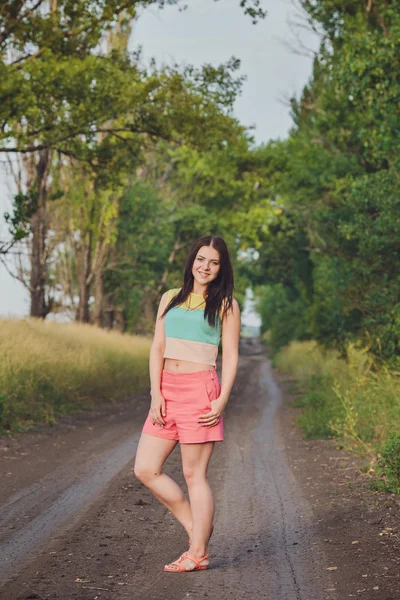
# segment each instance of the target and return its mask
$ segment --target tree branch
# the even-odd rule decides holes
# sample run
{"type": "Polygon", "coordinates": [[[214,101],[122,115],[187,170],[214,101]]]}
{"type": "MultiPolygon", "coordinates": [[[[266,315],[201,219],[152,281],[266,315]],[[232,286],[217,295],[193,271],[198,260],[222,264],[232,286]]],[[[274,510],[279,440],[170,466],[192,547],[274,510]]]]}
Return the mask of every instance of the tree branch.
{"type": "Polygon", "coordinates": [[[389,35],[387,28],[380,12],[377,6],[374,6],[374,11],[373,11],[376,16],[378,22],[382,29],[384,36],[387,38],[389,35]]]}
{"type": "Polygon", "coordinates": [[[1,241],[0,242],[0,255],[6,255],[15,244],[16,242],[15,238],[14,240],[10,240],[9,242],[1,241]]]}
{"type": "Polygon", "coordinates": [[[18,65],[18,69],[19,68],[23,66],[21,63],[29,59],[36,58],[42,54],[43,54],[44,50],[44,48],[42,48],[33,54],[29,54],[25,55],[10,63],[10,66],[13,66],[18,65]]]}
{"type": "Polygon", "coordinates": [[[0,36],[0,47],[12,32],[17,22],[18,15],[24,4],[24,0],[14,6],[14,12],[11,12],[12,9],[10,10],[8,27],[6,26],[0,36]]]}
{"type": "MultiPolygon", "coordinates": [[[[86,130],[76,130],[69,133],[65,136],[57,140],[53,141],[25,147],[13,146],[15,147],[0,147],[0,153],[8,152],[17,153],[28,153],[53,148],[57,151],[75,158],[77,157],[71,151],[59,149],[58,144],[85,134],[86,130]]],[[[92,133],[108,133],[116,136],[119,133],[135,133],[139,135],[150,135],[166,141],[172,141],[173,138],[151,128],[147,129],[137,127],[132,125],[126,127],[110,128],[98,128],[92,131],[92,133]]],[[[29,136],[35,136],[39,135],[44,131],[51,131],[51,128],[48,128],[29,133],[29,136]]],[[[119,139],[126,141],[128,141],[121,137],[119,139]]]]}
{"type": "Polygon", "coordinates": [[[5,268],[7,272],[12,278],[17,280],[23,284],[25,288],[30,292],[28,293],[32,293],[32,290],[30,286],[22,276],[23,275],[17,275],[11,271],[9,267],[8,266],[7,262],[1,254],[0,255],[0,261],[3,265],[5,268]]]}
{"type": "Polygon", "coordinates": [[[19,13],[25,4],[25,0],[22,0],[19,5],[17,4],[16,8],[16,12],[10,16],[9,23],[8,27],[5,27],[0,37],[0,46],[5,42],[12,33],[19,20],[21,21],[31,15],[42,4],[45,0],[39,0],[26,12],[21,15],[19,13]]]}

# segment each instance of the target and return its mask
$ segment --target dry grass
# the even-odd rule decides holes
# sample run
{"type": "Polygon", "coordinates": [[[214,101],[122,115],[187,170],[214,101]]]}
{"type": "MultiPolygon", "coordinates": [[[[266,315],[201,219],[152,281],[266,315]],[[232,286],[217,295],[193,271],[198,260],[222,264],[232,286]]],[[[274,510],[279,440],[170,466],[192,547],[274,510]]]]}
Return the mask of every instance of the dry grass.
{"type": "Polygon", "coordinates": [[[74,324],[59,324],[30,319],[24,320],[2,319],[0,323],[0,350],[2,358],[0,365],[0,426],[3,431],[29,427],[33,423],[42,422],[53,423],[57,416],[92,406],[96,401],[114,400],[143,388],[148,384],[148,357],[151,340],[99,329],[88,325],[74,324]]]}

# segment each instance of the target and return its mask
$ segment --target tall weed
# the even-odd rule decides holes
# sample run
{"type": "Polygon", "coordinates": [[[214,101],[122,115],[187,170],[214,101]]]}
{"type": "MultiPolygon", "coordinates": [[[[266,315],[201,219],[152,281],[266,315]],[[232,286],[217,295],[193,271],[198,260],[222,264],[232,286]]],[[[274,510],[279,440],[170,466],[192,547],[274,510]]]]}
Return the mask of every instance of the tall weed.
{"type": "Polygon", "coordinates": [[[335,351],[321,348],[314,342],[292,342],[288,347],[283,348],[275,358],[275,364],[281,371],[292,374],[302,389],[301,397],[296,400],[296,404],[304,408],[298,422],[306,437],[339,437],[345,446],[371,458],[371,462],[377,462],[383,477],[387,479],[389,488],[394,491],[400,490],[400,437],[394,437],[400,429],[400,374],[386,366],[377,368],[366,351],[349,346],[346,361],[335,351]]]}

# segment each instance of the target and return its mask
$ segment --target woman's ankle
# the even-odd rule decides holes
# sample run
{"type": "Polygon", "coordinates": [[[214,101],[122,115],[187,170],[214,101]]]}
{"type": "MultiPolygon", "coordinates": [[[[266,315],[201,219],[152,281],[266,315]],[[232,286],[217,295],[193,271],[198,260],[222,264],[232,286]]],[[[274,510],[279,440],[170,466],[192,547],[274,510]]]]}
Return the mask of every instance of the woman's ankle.
{"type": "Polygon", "coordinates": [[[195,546],[191,545],[190,550],[190,554],[196,558],[200,558],[206,555],[207,551],[207,548],[204,546],[195,546]]]}

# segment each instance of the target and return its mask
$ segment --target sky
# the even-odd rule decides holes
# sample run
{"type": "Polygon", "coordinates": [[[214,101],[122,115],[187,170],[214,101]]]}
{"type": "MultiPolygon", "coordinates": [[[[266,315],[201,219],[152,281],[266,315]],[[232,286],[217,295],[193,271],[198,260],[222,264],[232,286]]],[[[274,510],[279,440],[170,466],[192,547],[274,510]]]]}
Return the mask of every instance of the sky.
{"type": "MultiPolygon", "coordinates": [[[[238,0],[187,0],[188,10],[181,11],[176,7],[167,7],[163,10],[152,7],[143,12],[134,26],[130,46],[131,50],[141,45],[144,63],[154,56],[159,64],[171,64],[175,63],[198,66],[205,63],[219,64],[227,62],[233,55],[241,60],[241,73],[247,78],[234,108],[234,116],[247,127],[255,126],[252,133],[257,143],[265,143],[272,139],[283,138],[287,136],[291,126],[290,110],[286,100],[294,95],[298,96],[312,73],[312,52],[318,48],[318,38],[311,32],[301,29],[301,45],[310,50],[304,54],[295,36],[298,31],[289,23],[298,20],[299,13],[292,0],[262,0],[262,5],[268,12],[266,19],[253,26],[250,17],[244,16],[238,0]]],[[[29,303],[27,294],[21,283],[12,279],[0,263],[0,316],[23,316],[29,312],[29,303]]],[[[5,173],[5,165],[0,154],[0,239],[4,239],[7,231],[2,218],[3,213],[10,210],[13,191],[12,183],[5,173]]]]}

